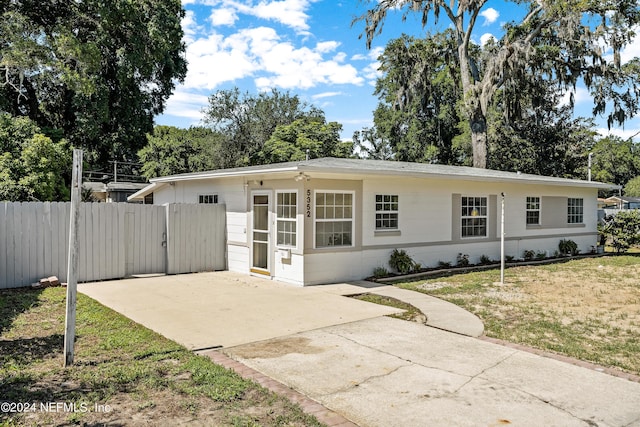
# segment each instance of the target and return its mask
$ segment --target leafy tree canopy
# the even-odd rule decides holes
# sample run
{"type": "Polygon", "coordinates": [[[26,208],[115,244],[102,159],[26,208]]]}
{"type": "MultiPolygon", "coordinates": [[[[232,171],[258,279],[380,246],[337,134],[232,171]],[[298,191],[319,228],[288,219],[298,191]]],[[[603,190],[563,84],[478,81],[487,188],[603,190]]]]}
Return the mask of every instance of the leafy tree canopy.
{"type": "Polygon", "coordinates": [[[592,151],[592,178],[597,181],[623,185],[640,174],[640,146],[628,139],[627,140],[614,136],[608,136],[597,141],[592,151]]]}
{"type": "MultiPolygon", "coordinates": [[[[637,112],[640,99],[640,61],[636,58],[623,65],[620,53],[635,37],[634,29],[640,20],[640,7],[635,0],[590,1],[578,0],[565,1],[515,0],[509,2],[519,5],[526,12],[521,20],[508,22],[504,26],[505,32],[501,39],[490,45],[480,60],[474,58],[472,36],[477,20],[484,8],[491,4],[485,0],[456,2],[399,0],[367,0],[371,8],[356,20],[365,21],[366,46],[370,47],[375,36],[381,32],[388,12],[400,11],[404,18],[413,13],[420,15],[423,26],[441,19],[448,20],[455,35],[455,48],[442,53],[447,62],[453,64],[462,89],[464,113],[469,125],[473,152],[473,166],[487,167],[487,118],[492,99],[501,88],[521,87],[521,82],[542,77],[555,84],[559,91],[571,90],[580,80],[588,87],[594,100],[594,114],[604,114],[609,105],[608,124],[622,123],[637,112]]],[[[412,81],[407,79],[397,90],[399,100],[417,93],[412,81]]],[[[518,94],[511,92],[512,97],[508,105],[510,109],[518,104],[518,94]]]]}
{"type": "Polygon", "coordinates": [[[389,141],[397,160],[449,164],[464,164],[464,152],[453,140],[459,133],[458,126],[461,120],[459,115],[458,104],[462,97],[462,92],[458,82],[454,78],[452,63],[447,62],[447,55],[455,49],[454,36],[451,30],[419,40],[405,35],[389,42],[380,58],[380,70],[385,74],[377,80],[375,93],[381,100],[373,115],[378,134],[389,141]],[[411,90],[402,90],[407,85],[411,90]]]}
{"type": "Polygon", "coordinates": [[[69,190],[64,182],[71,169],[71,151],[65,139],[55,142],[50,138],[41,133],[37,125],[28,118],[15,118],[3,112],[0,116],[0,148],[2,152],[0,156],[0,201],[57,201],[69,199],[69,190]]]}
{"type": "Polygon", "coordinates": [[[349,141],[341,142],[340,135],[342,125],[336,122],[326,123],[323,117],[308,117],[299,119],[287,125],[279,125],[265,144],[260,155],[263,163],[273,163],[291,161],[304,160],[308,154],[310,158],[333,157],[340,157],[345,158],[353,155],[353,142],[349,141]]]}
{"type": "Polygon", "coordinates": [[[143,164],[142,169],[142,175],[149,179],[160,176],[217,169],[220,165],[219,150],[223,140],[222,136],[207,128],[199,127],[192,127],[188,129],[182,129],[170,126],[155,126],[153,133],[148,135],[148,144],[138,152],[140,160],[143,164]]]}
{"type": "Polygon", "coordinates": [[[95,167],[107,167],[108,160],[134,160],[136,152],[145,144],[145,134],[153,129],[153,117],[161,112],[177,81],[182,81],[187,73],[180,22],[185,13],[179,0],[88,0],[84,1],[22,0],[1,2],[0,7],[0,109],[17,116],[29,117],[48,135],[63,135],[75,147],[85,149],[85,159],[95,167]]]}
{"type": "Polygon", "coordinates": [[[624,187],[624,193],[626,196],[633,197],[640,197],[640,176],[637,176],[628,181],[624,187]]]}
{"type": "Polygon", "coordinates": [[[210,96],[209,105],[205,110],[205,123],[223,136],[224,140],[220,147],[220,166],[226,168],[260,164],[267,160],[263,155],[263,148],[278,126],[290,125],[298,119],[318,119],[324,122],[324,112],[300,100],[297,95],[292,95],[288,92],[281,92],[276,89],[256,95],[247,92],[241,93],[237,87],[231,90],[220,90],[210,96]]]}

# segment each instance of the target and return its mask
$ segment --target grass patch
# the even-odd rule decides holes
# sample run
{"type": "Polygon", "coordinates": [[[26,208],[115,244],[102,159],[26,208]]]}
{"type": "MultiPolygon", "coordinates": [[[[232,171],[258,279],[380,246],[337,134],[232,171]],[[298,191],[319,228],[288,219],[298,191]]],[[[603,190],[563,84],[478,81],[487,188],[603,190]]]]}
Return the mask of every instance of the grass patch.
{"type": "Polygon", "coordinates": [[[584,258],[561,263],[535,266],[510,267],[506,270],[505,285],[500,285],[500,269],[488,270],[395,284],[400,287],[426,293],[454,303],[478,315],[485,322],[485,335],[522,344],[615,368],[640,375],[640,284],[640,257],[633,255],[584,258]]]}
{"type": "Polygon", "coordinates": [[[426,317],[419,309],[414,306],[391,297],[383,296],[375,294],[361,294],[359,295],[354,295],[353,298],[368,302],[379,304],[405,310],[403,313],[388,315],[391,317],[409,321],[413,321],[423,323],[426,321],[426,317]]]}
{"type": "Polygon", "coordinates": [[[53,402],[75,403],[77,408],[88,410],[16,413],[0,412],[0,425],[45,425],[75,423],[118,423],[134,418],[144,423],[175,425],[197,419],[209,425],[268,425],[307,426],[322,425],[313,417],[306,415],[299,407],[259,386],[159,335],[83,295],[78,295],[75,366],[63,369],[63,354],[65,299],[65,288],[48,288],[43,290],[24,289],[0,291],[0,402],[31,402],[37,405],[53,402]]]}

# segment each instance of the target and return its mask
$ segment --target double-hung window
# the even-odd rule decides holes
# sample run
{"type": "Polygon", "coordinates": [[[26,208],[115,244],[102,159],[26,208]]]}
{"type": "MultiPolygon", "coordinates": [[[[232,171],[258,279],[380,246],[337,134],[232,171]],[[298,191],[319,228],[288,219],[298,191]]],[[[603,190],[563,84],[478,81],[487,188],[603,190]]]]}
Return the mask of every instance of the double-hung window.
{"type": "Polygon", "coordinates": [[[526,197],[526,225],[540,225],[540,197],[526,197]]]}
{"type": "Polygon", "coordinates": [[[461,238],[482,237],[487,237],[487,197],[461,197],[461,238]]]}
{"type": "Polygon", "coordinates": [[[352,246],[353,242],[353,193],[341,192],[330,192],[318,191],[315,195],[315,244],[317,248],[327,247],[352,246]]]}
{"type": "Polygon", "coordinates": [[[297,223],[296,219],[297,209],[297,192],[277,192],[276,209],[276,221],[277,245],[283,247],[296,247],[297,239],[297,223]]]}
{"type": "Polygon", "coordinates": [[[376,226],[376,230],[398,230],[398,195],[376,195],[376,212],[375,216],[376,226]]]}
{"type": "Polygon", "coordinates": [[[582,198],[568,198],[567,209],[567,223],[572,224],[579,224],[583,223],[583,215],[584,211],[583,200],[582,198]]]}

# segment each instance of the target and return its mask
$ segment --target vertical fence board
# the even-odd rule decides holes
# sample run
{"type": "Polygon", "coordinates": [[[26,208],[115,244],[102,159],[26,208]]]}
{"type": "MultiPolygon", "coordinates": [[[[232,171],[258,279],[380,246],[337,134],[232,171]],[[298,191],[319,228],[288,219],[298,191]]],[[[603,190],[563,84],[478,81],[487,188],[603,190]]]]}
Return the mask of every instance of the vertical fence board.
{"type": "Polygon", "coordinates": [[[7,203],[0,203],[0,289],[8,288],[7,279],[7,240],[6,221],[6,217],[7,203]]]}
{"type": "MultiPolygon", "coordinates": [[[[79,281],[92,281],[119,278],[134,274],[153,273],[167,273],[171,274],[224,269],[226,265],[225,229],[226,217],[224,205],[200,205],[172,204],[164,206],[134,205],[123,203],[82,203],[80,218],[80,262],[79,281]]],[[[0,204],[0,288],[27,286],[40,278],[55,275],[62,281],[67,281],[67,269],[70,203],[29,202],[23,203],[6,202],[0,204]]]]}

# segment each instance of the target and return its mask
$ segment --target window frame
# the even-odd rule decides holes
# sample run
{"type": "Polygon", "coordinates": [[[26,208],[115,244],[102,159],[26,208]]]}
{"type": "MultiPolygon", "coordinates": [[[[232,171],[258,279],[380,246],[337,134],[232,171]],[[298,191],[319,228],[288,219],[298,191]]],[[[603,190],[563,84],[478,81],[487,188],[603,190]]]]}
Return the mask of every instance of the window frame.
{"type": "MultiPolygon", "coordinates": [[[[327,250],[349,248],[355,247],[355,208],[356,204],[355,195],[355,191],[349,190],[335,190],[315,189],[313,196],[313,245],[314,249],[327,250]],[[317,199],[319,193],[335,195],[340,194],[344,195],[347,194],[351,196],[351,214],[350,218],[323,218],[319,219],[317,213],[318,206],[317,199]],[[338,222],[351,222],[351,228],[350,233],[351,239],[351,243],[348,245],[333,245],[319,246],[317,239],[317,227],[319,222],[323,223],[338,222]]],[[[343,203],[342,208],[346,207],[343,203]]],[[[327,206],[326,204],[321,206],[327,206]]]]}
{"type": "Polygon", "coordinates": [[[375,194],[374,200],[375,208],[375,232],[395,231],[399,230],[399,194],[375,194]],[[395,227],[378,226],[379,221],[383,222],[388,221],[395,221],[395,227]],[[385,209],[385,205],[391,205],[388,207],[392,208],[395,203],[395,209],[389,209],[385,209]],[[381,218],[385,215],[389,215],[389,218],[381,218]],[[378,201],[378,197],[382,197],[382,201],[378,201]],[[389,201],[384,200],[385,197],[389,197],[389,201]],[[380,210],[378,209],[378,205],[382,205],[380,210]],[[392,199],[395,198],[395,201],[392,199]]]}
{"type": "MultiPolygon", "coordinates": [[[[489,234],[489,196],[461,196],[460,201],[460,239],[486,239],[489,234]],[[484,219],[484,235],[464,235],[466,227],[465,226],[465,220],[469,220],[472,219],[484,219]],[[464,215],[465,207],[465,199],[474,199],[474,204],[470,207],[467,203],[466,209],[475,208],[475,199],[484,200],[484,207],[482,203],[477,207],[485,209],[484,214],[468,215],[464,215]]],[[[480,227],[481,225],[472,225],[472,227],[480,227]]]]}
{"type": "Polygon", "coordinates": [[[541,216],[542,198],[539,196],[526,196],[525,203],[525,223],[527,227],[531,226],[535,227],[536,226],[540,226],[542,222],[541,221],[541,216]],[[529,213],[537,212],[537,222],[533,223],[534,222],[529,222],[529,213]],[[536,203],[538,208],[530,208],[530,203],[536,203]],[[530,202],[530,199],[537,199],[537,202],[530,202]]]}
{"type": "Polygon", "coordinates": [[[298,221],[298,201],[299,199],[298,190],[277,190],[275,194],[275,246],[278,248],[289,248],[294,249],[298,247],[299,226],[298,221]],[[280,216],[279,206],[279,196],[283,194],[294,194],[296,199],[295,205],[288,204],[282,206],[286,206],[290,209],[293,208],[293,217],[288,217],[280,216]],[[295,244],[279,243],[279,236],[280,232],[279,227],[280,222],[293,224],[295,228],[295,231],[284,231],[282,232],[294,236],[295,244]]]}
{"type": "Polygon", "coordinates": [[[580,224],[584,224],[584,198],[574,197],[567,197],[567,224],[571,225],[580,224]],[[572,200],[575,204],[575,202],[579,201],[579,205],[572,205],[572,200]]]}
{"type": "Polygon", "coordinates": [[[218,204],[218,200],[219,200],[218,194],[214,193],[210,193],[212,194],[199,194],[198,197],[198,203],[201,204],[218,204]],[[205,201],[210,199],[207,198],[211,198],[210,201],[205,201]]]}

